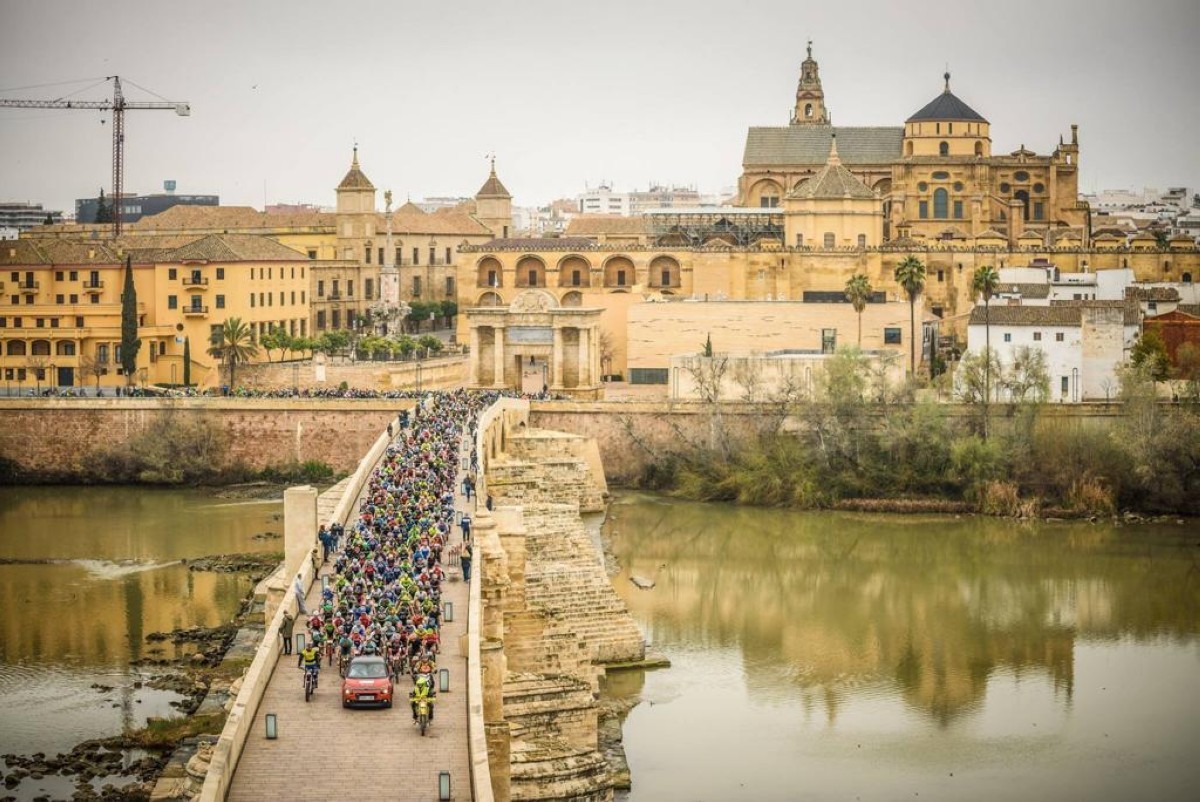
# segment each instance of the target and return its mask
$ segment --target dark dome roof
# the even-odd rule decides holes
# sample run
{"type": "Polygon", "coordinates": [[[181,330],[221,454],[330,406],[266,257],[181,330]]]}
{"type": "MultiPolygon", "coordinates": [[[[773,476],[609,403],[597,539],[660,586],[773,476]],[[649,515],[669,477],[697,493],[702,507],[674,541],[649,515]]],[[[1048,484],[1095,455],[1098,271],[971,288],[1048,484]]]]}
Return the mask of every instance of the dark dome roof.
{"type": "Polygon", "coordinates": [[[905,121],[910,122],[926,120],[965,120],[987,122],[985,118],[975,111],[950,91],[949,86],[949,73],[945,75],[946,85],[945,91],[905,121]]]}

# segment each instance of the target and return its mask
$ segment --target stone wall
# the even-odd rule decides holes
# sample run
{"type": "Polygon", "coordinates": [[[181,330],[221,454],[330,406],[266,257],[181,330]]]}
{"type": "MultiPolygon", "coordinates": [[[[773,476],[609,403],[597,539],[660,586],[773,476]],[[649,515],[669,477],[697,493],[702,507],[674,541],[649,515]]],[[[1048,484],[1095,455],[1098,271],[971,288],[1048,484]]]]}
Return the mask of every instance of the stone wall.
{"type": "Polygon", "coordinates": [[[164,418],[174,415],[198,415],[210,421],[226,438],[228,464],[242,463],[253,469],[312,460],[325,462],[340,472],[351,471],[400,409],[413,405],[410,400],[194,399],[0,399],[0,459],[10,460],[21,473],[68,480],[88,468],[88,457],[93,450],[117,447],[164,418]]]}
{"type": "Polygon", "coordinates": [[[256,363],[237,367],[236,377],[238,386],[262,389],[285,389],[297,386],[316,388],[337,388],[344,382],[348,387],[384,391],[394,389],[416,389],[419,383],[421,389],[444,389],[463,385],[466,379],[467,361],[464,355],[454,355],[434,359],[418,361],[329,361],[324,364],[323,379],[318,366],[313,360],[292,362],[256,363]]]}

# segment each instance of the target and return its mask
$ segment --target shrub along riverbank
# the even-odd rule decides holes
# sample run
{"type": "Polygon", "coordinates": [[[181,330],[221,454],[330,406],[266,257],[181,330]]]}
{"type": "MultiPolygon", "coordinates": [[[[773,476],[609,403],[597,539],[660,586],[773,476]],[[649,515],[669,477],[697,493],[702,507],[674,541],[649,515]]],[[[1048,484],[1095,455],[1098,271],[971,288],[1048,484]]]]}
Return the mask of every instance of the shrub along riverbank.
{"type": "Polygon", "coordinates": [[[898,511],[948,511],[962,509],[1003,516],[1092,517],[1124,511],[1200,515],[1200,410],[1193,404],[1163,404],[1156,399],[1154,382],[1142,370],[1130,369],[1122,375],[1121,416],[1112,426],[1086,425],[1041,415],[1043,403],[972,404],[968,416],[950,414],[945,404],[915,402],[904,390],[893,390],[872,380],[855,352],[836,355],[810,397],[783,397],[767,405],[757,438],[728,438],[717,404],[711,405],[710,436],[706,443],[680,442],[676,449],[655,454],[640,484],[685,498],[801,508],[850,508],[898,511]]]}
{"type": "Polygon", "coordinates": [[[322,461],[285,462],[258,470],[229,460],[228,435],[202,415],[176,414],[159,418],[128,440],[113,446],[92,448],[79,471],[52,474],[22,472],[9,460],[0,460],[0,484],[102,484],[205,485],[220,486],[259,481],[275,484],[326,484],[338,479],[332,467],[322,461]]]}

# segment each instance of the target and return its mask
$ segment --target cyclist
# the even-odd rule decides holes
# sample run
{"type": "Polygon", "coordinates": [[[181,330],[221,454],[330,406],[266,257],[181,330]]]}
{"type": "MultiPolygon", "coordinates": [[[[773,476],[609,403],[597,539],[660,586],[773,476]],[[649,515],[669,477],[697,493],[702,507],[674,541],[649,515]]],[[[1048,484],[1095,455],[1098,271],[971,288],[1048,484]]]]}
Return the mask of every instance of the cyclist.
{"type": "Polygon", "coordinates": [[[319,681],[320,661],[320,651],[318,646],[314,644],[309,644],[300,653],[302,667],[306,674],[310,672],[314,675],[314,689],[319,681]]]}

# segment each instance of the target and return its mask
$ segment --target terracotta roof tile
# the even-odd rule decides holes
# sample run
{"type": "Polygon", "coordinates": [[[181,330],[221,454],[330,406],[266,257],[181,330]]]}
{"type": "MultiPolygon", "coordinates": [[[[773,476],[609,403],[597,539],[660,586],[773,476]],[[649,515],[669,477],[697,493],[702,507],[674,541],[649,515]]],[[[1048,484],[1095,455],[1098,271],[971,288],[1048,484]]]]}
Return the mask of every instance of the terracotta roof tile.
{"type": "Polygon", "coordinates": [[[643,235],[649,233],[648,222],[644,216],[629,217],[602,215],[583,215],[572,218],[564,231],[567,236],[582,237],[604,235],[643,235]]]}

